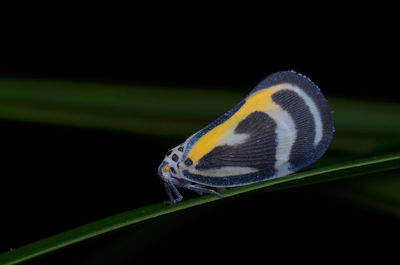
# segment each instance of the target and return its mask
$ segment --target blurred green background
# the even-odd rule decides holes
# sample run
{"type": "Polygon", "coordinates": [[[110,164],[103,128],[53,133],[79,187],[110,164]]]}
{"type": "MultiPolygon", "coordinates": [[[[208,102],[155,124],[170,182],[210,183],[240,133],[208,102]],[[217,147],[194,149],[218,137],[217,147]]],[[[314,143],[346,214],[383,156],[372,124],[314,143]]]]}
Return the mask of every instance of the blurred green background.
{"type": "MultiPolygon", "coordinates": [[[[7,252],[31,242],[110,216],[167,199],[156,169],[166,152],[231,108],[249,93],[258,82],[273,72],[292,69],[306,75],[318,85],[328,100],[332,110],[336,129],[332,143],[326,154],[308,170],[363,158],[400,152],[400,106],[397,94],[397,70],[388,63],[398,57],[396,41],[378,30],[347,30],[348,26],[319,29],[307,27],[308,31],[284,28],[283,37],[278,39],[271,24],[259,21],[260,31],[253,27],[240,29],[243,24],[203,31],[204,24],[194,25],[189,31],[160,24],[150,30],[129,21],[129,29],[116,32],[119,27],[113,28],[111,38],[104,34],[105,27],[90,28],[90,37],[85,29],[80,35],[65,36],[60,29],[51,32],[49,41],[36,30],[21,35],[24,39],[4,48],[0,65],[0,119],[2,146],[0,252],[7,252]],[[371,39],[380,39],[379,45],[371,43],[371,39]]],[[[393,246],[399,235],[400,201],[399,169],[378,173],[366,173],[357,177],[270,192],[251,192],[158,217],[32,260],[26,264],[130,264],[158,262],[214,261],[229,262],[242,258],[251,261],[320,256],[327,258],[348,254],[360,256],[384,246],[393,246]]],[[[189,191],[182,191],[186,200],[198,196],[189,191]]]]}
{"type": "MultiPolygon", "coordinates": [[[[2,227],[1,250],[5,251],[59,232],[120,212],[167,199],[156,172],[157,167],[165,152],[236,104],[249,91],[203,88],[190,89],[114,83],[58,81],[35,79],[1,78],[0,83],[0,114],[2,127],[4,172],[2,197],[3,213],[7,216],[2,227]]],[[[194,238],[210,237],[212,246],[227,237],[215,238],[218,233],[229,234],[232,228],[237,238],[248,239],[265,225],[286,229],[293,222],[308,229],[334,225],[333,231],[323,231],[330,237],[336,237],[337,222],[342,230],[361,236],[365,224],[384,225],[386,230],[397,226],[400,215],[400,192],[399,170],[387,172],[265,194],[251,195],[225,200],[145,222],[129,229],[67,249],[34,261],[54,263],[78,261],[82,264],[121,264],[137,259],[147,260],[154,250],[163,252],[164,244],[180,245],[180,239],[189,242],[194,238]]],[[[336,133],[327,154],[311,168],[382,154],[392,153],[400,150],[400,105],[394,102],[328,96],[335,121],[336,133]]],[[[283,233],[305,236],[305,231],[292,228],[283,233]]],[[[307,235],[319,238],[318,233],[308,231],[307,235]]],[[[184,190],[185,198],[197,196],[184,190]]],[[[271,234],[275,241],[283,235],[271,234]]]]}

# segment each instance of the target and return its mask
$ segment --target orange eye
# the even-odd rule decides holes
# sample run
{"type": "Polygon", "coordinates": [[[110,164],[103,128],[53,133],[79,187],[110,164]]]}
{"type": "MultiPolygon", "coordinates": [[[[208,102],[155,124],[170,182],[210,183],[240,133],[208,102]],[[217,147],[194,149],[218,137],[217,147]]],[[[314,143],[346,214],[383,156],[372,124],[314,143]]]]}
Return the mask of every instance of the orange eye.
{"type": "Polygon", "coordinates": [[[168,172],[168,167],[166,166],[165,165],[162,169],[163,172],[166,173],[168,172]]]}

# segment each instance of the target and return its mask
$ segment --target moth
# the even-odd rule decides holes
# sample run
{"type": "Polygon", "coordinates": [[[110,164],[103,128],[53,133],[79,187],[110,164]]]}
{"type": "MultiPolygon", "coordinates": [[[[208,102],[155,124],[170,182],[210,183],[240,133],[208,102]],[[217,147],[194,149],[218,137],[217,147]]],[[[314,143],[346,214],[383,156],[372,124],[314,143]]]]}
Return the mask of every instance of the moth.
{"type": "Polygon", "coordinates": [[[334,130],[334,124],[330,108],[326,99],[318,87],[308,78],[293,71],[282,71],[271,74],[259,83],[246,97],[230,110],[202,129],[191,136],[184,142],[166,153],[165,157],[158,169],[158,173],[164,184],[170,203],[175,204],[183,199],[177,188],[185,188],[201,194],[205,193],[223,196],[215,189],[241,186],[285,176],[304,168],[315,162],[324,154],[331,142],[334,130]]]}

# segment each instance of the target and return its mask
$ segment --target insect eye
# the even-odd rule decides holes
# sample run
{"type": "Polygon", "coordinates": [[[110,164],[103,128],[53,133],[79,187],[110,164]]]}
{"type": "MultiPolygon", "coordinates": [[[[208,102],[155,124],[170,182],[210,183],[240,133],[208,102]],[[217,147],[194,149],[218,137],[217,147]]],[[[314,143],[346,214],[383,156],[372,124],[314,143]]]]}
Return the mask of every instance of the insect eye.
{"type": "Polygon", "coordinates": [[[169,169],[168,168],[167,166],[164,166],[162,169],[163,172],[166,173],[167,173],[169,169]]]}

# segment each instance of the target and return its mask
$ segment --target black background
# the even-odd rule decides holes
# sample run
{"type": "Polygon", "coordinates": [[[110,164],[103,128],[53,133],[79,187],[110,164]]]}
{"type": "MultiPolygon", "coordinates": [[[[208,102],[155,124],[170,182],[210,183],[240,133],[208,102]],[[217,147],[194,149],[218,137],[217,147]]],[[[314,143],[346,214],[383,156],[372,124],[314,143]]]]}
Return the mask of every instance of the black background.
{"type": "MultiPolygon", "coordinates": [[[[293,69],[311,78],[327,96],[339,96],[386,101],[396,101],[397,65],[398,53],[391,19],[382,21],[378,24],[367,15],[352,21],[352,15],[357,9],[334,15],[322,20],[325,14],[300,14],[286,23],[284,17],[264,19],[269,13],[249,15],[250,21],[239,13],[218,21],[210,20],[206,12],[191,19],[191,13],[180,16],[165,12],[135,17],[140,10],[131,14],[108,16],[104,14],[84,24],[74,22],[74,17],[65,17],[64,23],[53,25],[53,19],[32,24],[27,21],[18,26],[3,45],[0,63],[0,75],[6,77],[133,83],[161,85],[176,85],[187,88],[196,87],[216,87],[248,91],[269,74],[276,71],[293,69]],[[306,16],[309,22],[299,24],[306,16]]],[[[167,150],[184,140],[164,137],[157,138],[145,135],[135,135],[91,129],[82,129],[8,121],[1,121],[2,149],[2,217],[2,237],[0,250],[4,251],[85,223],[126,210],[167,199],[156,173],[156,168],[167,150]]],[[[350,232],[353,244],[363,243],[363,230],[374,222],[393,228],[393,221],[340,205],[334,214],[329,213],[339,206],[329,201],[312,202],[313,198],[299,192],[272,195],[272,200],[282,204],[283,210],[278,206],[272,207],[270,215],[289,220],[307,214],[298,222],[304,229],[290,229],[283,234],[290,237],[302,251],[308,248],[301,243],[308,239],[320,241],[332,248],[338,240],[345,239],[350,232]],[[336,227],[337,232],[329,231],[327,240],[315,227],[336,227]],[[316,213],[322,206],[326,207],[322,215],[316,213]],[[368,217],[367,225],[359,226],[368,217]],[[349,218],[349,223],[343,222],[343,218],[349,218]],[[303,210],[295,210],[311,204],[303,210]],[[317,216],[317,222],[311,222],[317,216]]],[[[254,202],[228,209],[226,215],[219,213],[216,218],[236,219],[235,210],[254,209],[261,206],[254,202]]],[[[258,240],[247,235],[246,229],[237,229],[238,238],[245,240],[258,240]]],[[[280,245],[288,245],[277,231],[270,236],[280,245]]],[[[236,230],[239,221],[246,225],[253,223],[242,218],[227,227],[236,230]]],[[[210,229],[202,228],[199,233],[218,233],[218,229],[209,224],[210,229]]],[[[275,222],[277,230],[286,228],[290,222],[275,222]]],[[[239,250],[235,244],[225,242],[227,249],[239,250]]],[[[166,238],[165,243],[181,244],[176,240],[170,241],[166,238]]],[[[218,18],[221,13],[217,12],[212,18],[218,18]]],[[[250,216],[256,220],[262,216],[250,216]]],[[[196,231],[195,227],[184,228],[196,231]]],[[[183,193],[190,197],[192,193],[183,193]]]]}
{"type": "Polygon", "coordinates": [[[304,12],[308,7],[290,4],[286,7],[271,6],[251,9],[235,5],[222,11],[217,7],[196,7],[187,12],[172,12],[162,7],[150,10],[139,8],[115,12],[93,12],[89,13],[74,11],[74,16],[67,16],[68,12],[55,12],[44,17],[23,13],[7,21],[1,48],[0,75],[5,76],[55,78],[81,80],[96,80],[139,83],[181,85],[189,88],[194,85],[222,87],[248,90],[272,72],[292,69],[306,75],[316,82],[328,95],[340,95],[366,98],[393,99],[398,68],[396,64],[398,57],[395,16],[390,15],[390,7],[370,6],[355,7],[349,6],[332,6],[304,12]]]}

